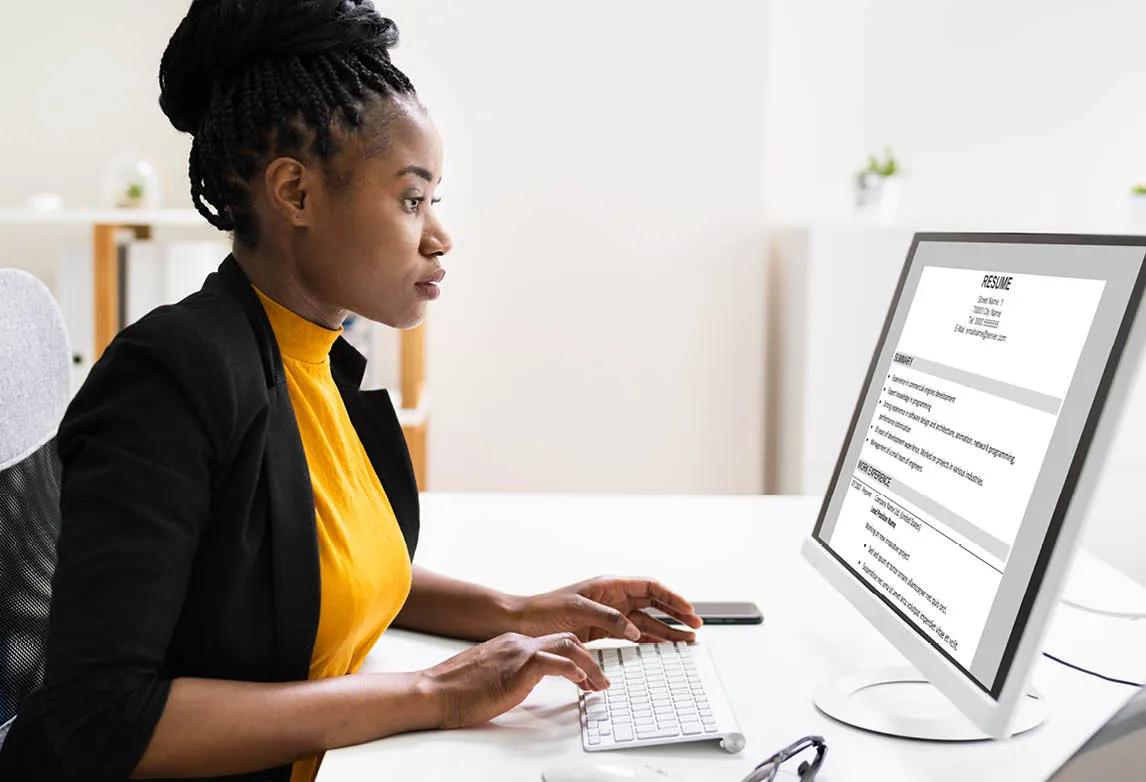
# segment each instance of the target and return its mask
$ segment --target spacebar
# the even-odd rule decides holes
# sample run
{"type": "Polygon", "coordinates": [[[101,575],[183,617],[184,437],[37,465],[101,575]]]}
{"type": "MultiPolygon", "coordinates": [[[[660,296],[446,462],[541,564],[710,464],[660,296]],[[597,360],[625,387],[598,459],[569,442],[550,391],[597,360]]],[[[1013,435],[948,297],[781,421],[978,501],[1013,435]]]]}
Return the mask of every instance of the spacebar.
{"type": "Polygon", "coordinates": [[[673,737],[680,734],[680,730],[671,728],[648,730],[641,730],[638,726],[637,733],[637,739],[644,739],[673,737]]]}

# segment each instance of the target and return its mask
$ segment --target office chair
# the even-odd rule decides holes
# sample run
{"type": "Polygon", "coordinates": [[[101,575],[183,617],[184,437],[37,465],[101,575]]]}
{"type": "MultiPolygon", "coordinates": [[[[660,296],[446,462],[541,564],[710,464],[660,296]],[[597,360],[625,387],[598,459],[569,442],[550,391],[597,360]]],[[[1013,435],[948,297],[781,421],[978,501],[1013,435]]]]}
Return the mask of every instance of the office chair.
{"type": "Polygon", "coordinates": [[[0,746],[6,736],[23,698],[44,681],[44,654],[60,520],[60,465],[55,446],[55,435],[70,397],[70,352],[62,314],[47,288],[33,276],[14,269],[0,269],[0,746]]]}

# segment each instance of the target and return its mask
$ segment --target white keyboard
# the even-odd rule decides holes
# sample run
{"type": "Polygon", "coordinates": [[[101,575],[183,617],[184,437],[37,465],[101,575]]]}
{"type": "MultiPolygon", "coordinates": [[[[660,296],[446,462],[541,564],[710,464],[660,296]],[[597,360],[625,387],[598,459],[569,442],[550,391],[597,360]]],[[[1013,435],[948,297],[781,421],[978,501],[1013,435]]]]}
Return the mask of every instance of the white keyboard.
{"type": "Polygon", "coordinates": [[[730,752],[740,752],[745,743],[707,649],[699,643],[671,642],[589,650],[598,660],[611,685],[609,689],[599,692],[581,692],[579,698],[583,749],[596,751],[707,740],[720,740],[722,748],[730,752]]]}

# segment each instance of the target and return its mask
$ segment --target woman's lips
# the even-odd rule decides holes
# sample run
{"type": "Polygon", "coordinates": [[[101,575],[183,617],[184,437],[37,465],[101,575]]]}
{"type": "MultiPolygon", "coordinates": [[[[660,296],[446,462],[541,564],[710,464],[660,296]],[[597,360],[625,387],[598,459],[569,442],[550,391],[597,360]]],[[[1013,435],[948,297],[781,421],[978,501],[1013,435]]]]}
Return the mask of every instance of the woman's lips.
{"type": "Polygon", "coordinates": [[[439,268],[433,274],[424,280],[418,282],[414,285],[425,298],[432,300],[438,298],[440,291],[436,283],[440,282],[444,279],[445,273],[445,269],[439,268]]]}
{"type": "Polygon", "coordinates": [[[415,284],[415,287],[426,299],[433,300],[439,297],[440,293],[440,289],[436,284],[429,282],[420,282],[415,284]]]}

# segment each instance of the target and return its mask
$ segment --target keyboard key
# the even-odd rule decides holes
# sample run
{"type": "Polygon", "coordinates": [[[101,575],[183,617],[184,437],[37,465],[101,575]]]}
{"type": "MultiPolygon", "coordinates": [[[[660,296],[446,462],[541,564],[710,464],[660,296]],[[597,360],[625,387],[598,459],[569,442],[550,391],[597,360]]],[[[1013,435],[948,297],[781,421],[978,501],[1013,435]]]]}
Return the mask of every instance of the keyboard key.
{"type": "Polygon", "coordinates": [[[637,733],[638,739],[644,739],[667,738],[679,735],[679,731],[672,728],[668,728],[642,731],[639,727],[637,733]]]}
{"type": "MultiPolygon", "coordinates": [[[[609,649],[590,650],[612,682],[606,691],[579,693],[578,701],[583,740],[586,748],[606,749],[651,739],[681,740],[708,737],[719,732],[713,709],[704,690],[704,678],[693,659],[693,648],[683,642],[653,644],[648,643],[609,649]]],[[[726,696],[715,683],[717,701],[726,696]]],[[[696,658],[706,653],[702,647],[696,647],[696,658]]],[[[733,730],[733,724],[720,729],[733,730]]]]}

